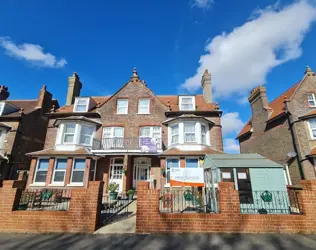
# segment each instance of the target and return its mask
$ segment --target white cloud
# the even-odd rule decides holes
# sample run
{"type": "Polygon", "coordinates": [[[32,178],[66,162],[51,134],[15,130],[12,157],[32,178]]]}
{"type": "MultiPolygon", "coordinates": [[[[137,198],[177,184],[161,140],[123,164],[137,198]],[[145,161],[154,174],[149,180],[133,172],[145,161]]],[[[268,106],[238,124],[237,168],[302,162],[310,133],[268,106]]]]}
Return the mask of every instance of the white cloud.
{"type": "Polygon", "coordinates": [[[227,138],[229,139],[224,139],[224,151],[227,153],[240,153],[240,149],[239,145],[235,139],[227,138]]]}
{"type": "Polygon", "coordinates": [[[64,67],[67,63],[67,61],[63,58],[57,60],[55,56],[50,53],[44,53],[43,49],[44,48],[39,45],[27,43],[24,43],[20,45],[15,44],[13,41],[6,37],[0,37],[0,46],[4,48],[7,55],[28,61],[29,62],[38,66],[43,67],[56,68],[60,68],[64,67]]]}
{"type": "Polygon", "coordinates": [[[248,21],[228,34],[224,33],[213,38],[210,43],[206,45],[205,49],[206,53],[200,57],[199,61],[200,65],[197,69],[195,75],[187,79],[180,87],[192,92],[196,91],[200,86],[201,77],[205,69],[209,69],[212,74],[212,81],[215,98],[224,98],[236,93],[242,97],[248,95],[248,91],[259,84],[264,84],[268,73],[275,67],[288,61],[298,58],[302,53],[301,44],[312,23],[316,18],[316,7],[309,2],[302,0],[294,3],[283,8],[269,7],[262,10],[256,10],[256,15],[251,17],[252,19],[248,21]]]}
{"type": "Polygon", "coordinates": [[[215,0],[193,0],[193,2],[192,6],[200,8],[205,8],[203,9],[209,8],[214,1],[215,0]]]}
{"type": "Polygon", "coordinates": [[[237,112],[232,112],[230,113],[226,113],[222,116],[221,121],[222,127],[222,131],[223,135],[226,135],[233,132],[238,134],[244,125],[244,123],[239,117],[239,113],[237,112]]]}

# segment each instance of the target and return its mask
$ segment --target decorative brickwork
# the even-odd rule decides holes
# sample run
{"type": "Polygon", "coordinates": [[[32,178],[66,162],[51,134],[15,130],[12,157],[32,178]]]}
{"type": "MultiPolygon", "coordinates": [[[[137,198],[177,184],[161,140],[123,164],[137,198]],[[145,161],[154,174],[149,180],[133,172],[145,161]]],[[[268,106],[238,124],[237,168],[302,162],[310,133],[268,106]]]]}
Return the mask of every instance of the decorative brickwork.
{"type": "Polygon", "coordinates": [[[189,213],[183,214],[159,213],[159,196],[160,190],[148,190],[148,182],[139,182],[137,192],[137,210],[136,233],[153,233],[176,232],[222,232],[255,233],[316,233],[316,181],[302,181],[301,185],[305,188],[297,192],[303,215],[247,214],[240,214],[240,206],[238,193],[234,188],[234,183],[219,183],[219,200],[220,214],[189,213]]]}

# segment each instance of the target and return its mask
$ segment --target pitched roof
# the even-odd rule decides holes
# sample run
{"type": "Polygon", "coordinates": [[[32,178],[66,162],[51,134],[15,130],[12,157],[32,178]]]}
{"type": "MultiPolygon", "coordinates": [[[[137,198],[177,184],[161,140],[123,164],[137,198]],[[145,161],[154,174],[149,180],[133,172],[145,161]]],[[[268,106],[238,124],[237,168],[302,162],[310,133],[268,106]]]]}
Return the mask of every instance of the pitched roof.
{"type": "Polygon", "coordinates": [[[299,117],[299,119],[303,119],[316,116],[316,110],[313,110],[308,113],[304,115],[299,117]]]}
{"type": "MultiPolygon", "coordinates": [[[[159,99],[168,107],[170,106],[171,111],[179,111],[179,95],[157,95],[158,99],[159,99]]],[[[199,111],[214,111],[216,107],[216,104],[214,103],[208,103],[204,100],[203,95],[195,95],[195,100],[196,110],[199,111]]]]}
{"type": "MultiPolygon", "coordinates": [[[[269,103],[269,106],[268,106],[271,110],[272,111],[268,118],[267,122],[268,122],[276,118],[281,115],[285,114],[284,104],[284,100],[286,96],[288,100],[290,100],[298,86],[299,86],[301,82],[298,82],[293,86],[282,94],[269,103]]],[[[245,125],[240,132],[237,137],[238,138],[243,135],[247,134],[247,133],[251,132],[252,127],[251,122],[251,118],[245,125]]]]}
{"type": "Polygon", "coordinates": [[[204,145],[202,150],[194,150],[196,151],[188,150],[182,150],[178,148],[174,147],[166,150],[161,153],[160,156],[178,156],[182,155],[189,156],[201,156],[209,154],[225,154],[224,152],[216,150],[206,146],[205,147],[204,145]]]}
{"type": "Polygon", "coordinates": [[[28,153],[25,155],[38,156],[73,156],[71,155],[78,156],[83,156],[92,155],[92,154],[87,148],[81,147],[74,151],[58,151],[53,147],[51,148],[50,148],[38,151],[28,153]]]}
{"type": "Polygon", "coordinates": [[[1,117],[17,117],[21,116],[20,110],[23,109],[24,114],[27,114],[35,110],[38,103],[38,100],[6,100],[5,102],[9,103],[17,107],[18,109],[17,111],[9,113],[10,114],[1,115],[1,117]]]}
{"type": "MultiPolygon", "coordinates": [[[[96,108],[103,105],[110,97],[111,96],[91,96],[93,97],[89,97],[97,104],[97,106],[90,110],[89,113],[93,113],[96,112],[96,108]]],[[[73,104],[71,105],[65,105],[56,110],[56,113],[72,113],[74,105],[73,104]]]]}

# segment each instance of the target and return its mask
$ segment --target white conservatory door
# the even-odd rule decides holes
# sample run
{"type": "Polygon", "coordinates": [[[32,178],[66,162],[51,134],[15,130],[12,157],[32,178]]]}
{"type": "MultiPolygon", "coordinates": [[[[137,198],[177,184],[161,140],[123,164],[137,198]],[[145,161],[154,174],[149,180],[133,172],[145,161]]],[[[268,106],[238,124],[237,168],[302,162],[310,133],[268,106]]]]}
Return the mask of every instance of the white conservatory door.
{"type": "Polygon", "coordinates": [[[150,181],[150,176],[151,160],[148,158],[137,158],[134,160],[134,164],[133,183],[133,188],[136,189],[137,187],[137,182],[140,181],[150,181]]]}
{"type": "Polygon", "coordinates": [[[117,192],[121,193],[122,192],[123,184],[123,163],[124,159],[122,158],[112,158],[111,161],[110,167],[109,184],[112,183],[120,184],[118,189],[117,192]]]}

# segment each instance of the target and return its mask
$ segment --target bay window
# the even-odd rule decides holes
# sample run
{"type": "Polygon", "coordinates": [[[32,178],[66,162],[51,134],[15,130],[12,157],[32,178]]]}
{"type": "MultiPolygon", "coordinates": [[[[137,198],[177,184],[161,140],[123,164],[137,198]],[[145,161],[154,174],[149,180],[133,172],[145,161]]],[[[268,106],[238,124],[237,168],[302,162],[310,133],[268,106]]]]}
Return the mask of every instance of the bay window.
{"type": "Polygon", "coordinates": [[[195,125],[195,123],[193,122],[184,122],[184,142],[196,142],[195,125]]]}
{"type": "Polygon", "coordinates": [[[46,181],[47,174],[48,170],[49,163],[49,159],[39,159],[37,163],[37,168],[36,166],[35,174],[34,183],[45,183],[46,181]]]}
{"type": "Polygon", "coordinates": [[[88,123],[64,123],[60,124],[59,129],[56,140],[56,145],[61,145],[65,146],[66,145],[70,147],[76,145],[91,146],[94,132],[95,132],[96,126],[88,123]]]}
{"type": "Polygon", "coordinates": [[[141,98],[140,100],[139,98],[138,105],[138,114],[149,114],[150,112],[150,99],[148,98],[141,98]]]}
{"type": "Polygon", "coordinates": [[[175,144],[179,142],[179,126],[178,124],[176,125],[171,126],[171,144],[175,144]]]}
{"type": "Polygon", "coordinates": [[[117,102],[117,114],[128,114],[128,99],[118,99],[117,102]]]}
{"type": "Polygon", "coordinates": [[[314,119],[309,119],[308,122],[309,129],[310,131],[311,139],[316,140],[316,118],[312,118],[314,119]]]}
{"type": "Polygon", "coordinates": [[[71,177],[71,182],[72,184],[76,184],[83,183],[84,178],[85,164],[86,159],[75,159],[73,165],[71,177]]]}
{"type": "Polygon", "coordinates": [[[52,183],[55,184],[64,184],[66,170],[67,168],[67,159],[56,159],[55,164],[53,176],[52,183]]]}
{"type": "Polygon", "coordinates": [[[70,124],[65,124],[63,140],[63,143],[74,143],[75,132],[76,124],[72,124],[68,123],[70,124]]]}

